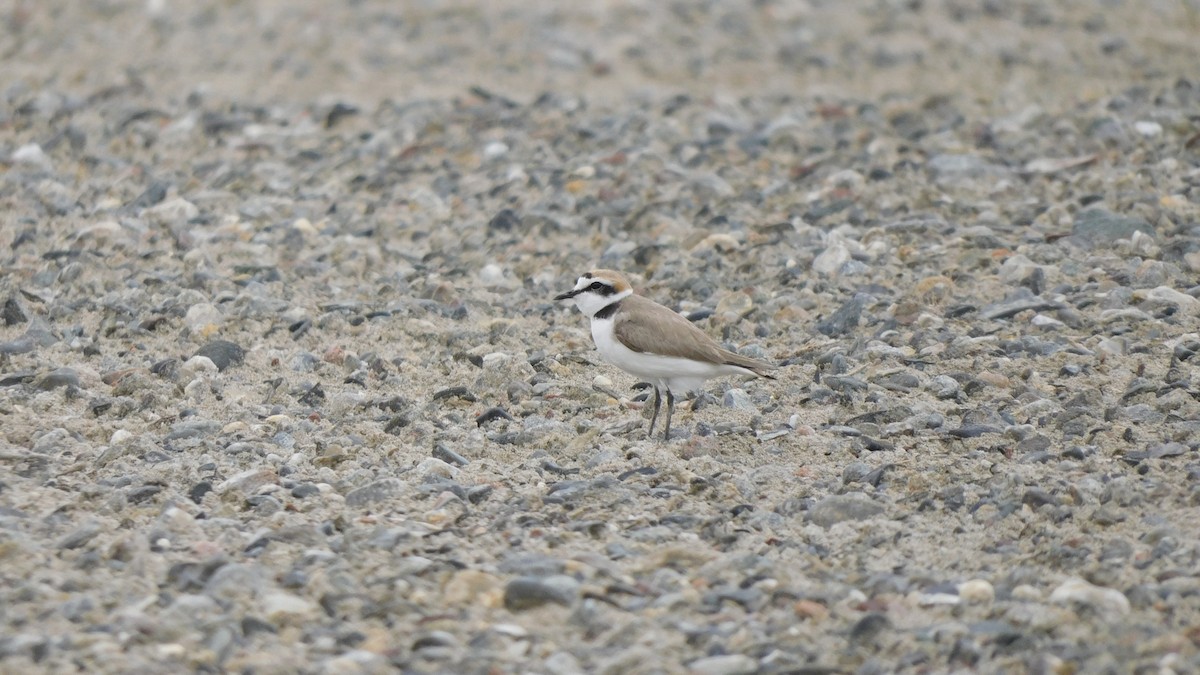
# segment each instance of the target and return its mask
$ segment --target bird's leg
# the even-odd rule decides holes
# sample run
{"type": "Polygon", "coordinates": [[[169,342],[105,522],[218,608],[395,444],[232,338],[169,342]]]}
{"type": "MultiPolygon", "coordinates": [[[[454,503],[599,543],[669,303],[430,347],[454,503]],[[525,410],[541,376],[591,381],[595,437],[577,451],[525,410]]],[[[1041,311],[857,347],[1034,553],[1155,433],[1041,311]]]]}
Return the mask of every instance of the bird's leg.
{"type": "Polygon", "coordinates": [[[648,433],[648,437],[652,436],[654,427],[658,416],[661,405],[661,397],[659,387],[654,386],[654,395],[653,412],[648,433]]]}
{"type": "Polygon", "coordinates": [[[667,405],[667,409],[664,432],[664,440],[670,440],[670,426],[674,405],[674,397],[672,392],[668,387],[666,390],[667,405]]]}

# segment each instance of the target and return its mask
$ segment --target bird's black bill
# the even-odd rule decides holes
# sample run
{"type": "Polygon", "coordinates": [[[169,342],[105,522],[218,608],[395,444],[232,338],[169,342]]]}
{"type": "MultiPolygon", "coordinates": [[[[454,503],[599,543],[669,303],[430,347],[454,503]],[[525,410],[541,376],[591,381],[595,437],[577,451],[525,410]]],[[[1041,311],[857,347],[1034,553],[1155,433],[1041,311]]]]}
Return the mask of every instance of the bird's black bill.
{"type": "Polygon", "coordinates": [[[573,298],[578,295],[581,291],[579,290],[573,290],[568,292],[562,293],[554,297],[554,300],[559,301],[573,298]]]}

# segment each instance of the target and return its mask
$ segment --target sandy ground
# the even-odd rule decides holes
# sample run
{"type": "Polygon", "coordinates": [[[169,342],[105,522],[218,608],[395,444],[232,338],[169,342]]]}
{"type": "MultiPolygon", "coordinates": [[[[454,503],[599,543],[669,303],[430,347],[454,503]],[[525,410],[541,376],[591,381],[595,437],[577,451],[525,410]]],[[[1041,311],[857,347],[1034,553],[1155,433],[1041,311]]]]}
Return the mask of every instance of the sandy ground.
{"type": "Polygon", "coordinates": [[[0,622],[0,670],[7,672],[452,672],[456,673],[1193,672],[1200,670],[1200,334],[1200,7],[1193,2],[908,2],[558,3],[152,2],[13,3],[4,8],[0,212],[0,622]],[[630,377],[597,359],[583,315],[550,299],[591,266],[622,268],[644,294],[685,313],[728,347],[781,364],[777,381],[714,380],[695,403],[680,407],[672,440],[644,438],[648,412],[630,377]]]}

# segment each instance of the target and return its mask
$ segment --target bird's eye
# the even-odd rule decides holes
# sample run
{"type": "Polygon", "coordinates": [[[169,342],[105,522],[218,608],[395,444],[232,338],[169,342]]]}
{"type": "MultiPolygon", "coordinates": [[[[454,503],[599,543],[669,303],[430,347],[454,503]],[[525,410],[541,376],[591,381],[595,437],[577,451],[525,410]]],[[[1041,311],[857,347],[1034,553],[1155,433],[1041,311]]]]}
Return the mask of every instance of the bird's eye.
{"type": "Polygon", "coordinates": [[[594,282],[589,286],[589,290],[594,290],[598,291],[604,288],[604,284],[600,282],[594,282]]]}

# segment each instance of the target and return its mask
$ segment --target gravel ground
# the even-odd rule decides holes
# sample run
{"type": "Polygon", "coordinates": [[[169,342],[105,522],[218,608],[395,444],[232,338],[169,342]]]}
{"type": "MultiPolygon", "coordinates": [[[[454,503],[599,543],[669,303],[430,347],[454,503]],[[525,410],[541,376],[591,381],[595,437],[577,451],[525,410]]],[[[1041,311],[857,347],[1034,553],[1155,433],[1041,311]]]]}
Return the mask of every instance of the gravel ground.
{"type": "Polygon", "coordinates": [[[550,2],[293,2],[15,2],[4,9],[0,201],[0,671],[130,673],[878,673],[891,672],[1180,673],[1200,671],[1200,74],[1200,7],[1194,2],[596,2],[581,10],[550,2]],[[672,440],[645,438],[649,409],[631,377],[597,360],[584,316],[551,298],[595,265],[624,270],[644,294],[683,312],[731,349],[781,364],[778,381],[717,380],[677,411],[672,440]]]}

